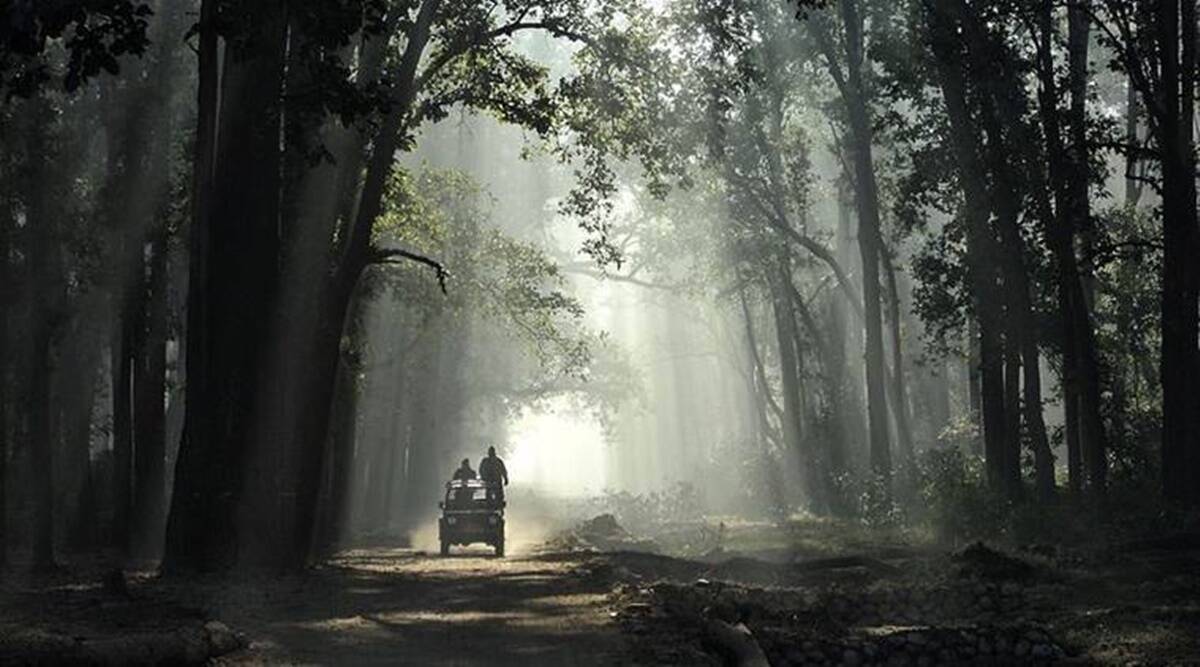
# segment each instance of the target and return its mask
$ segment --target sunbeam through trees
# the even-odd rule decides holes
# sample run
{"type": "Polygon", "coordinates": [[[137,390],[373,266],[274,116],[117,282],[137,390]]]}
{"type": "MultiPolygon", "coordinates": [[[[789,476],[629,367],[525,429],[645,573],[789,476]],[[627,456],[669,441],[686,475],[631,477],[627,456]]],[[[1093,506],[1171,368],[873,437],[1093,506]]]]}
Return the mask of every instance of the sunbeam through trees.
{"type": "Polygon", "coordinates": [[[1198,664],[1200,657],[1200,226],[1197,215],[1197,0],[0,0],[0,664],[642,664],[717,665],[1198,664]]]}

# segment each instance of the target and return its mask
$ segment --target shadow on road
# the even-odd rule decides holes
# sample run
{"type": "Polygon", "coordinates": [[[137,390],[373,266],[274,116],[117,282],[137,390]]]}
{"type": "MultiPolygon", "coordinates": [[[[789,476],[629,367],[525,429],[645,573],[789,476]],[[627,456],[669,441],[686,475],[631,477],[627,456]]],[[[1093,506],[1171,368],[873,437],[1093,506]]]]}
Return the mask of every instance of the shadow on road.
{"type": "Polygon", "coordinates": [[[520,664],[592,665],[620,663],[621,640],[604,604],[608,588],[573,573],[571,563],[526,559],[504,559],[468,552],[442,557],[401,550],[362,550],[349,552],[292,587],[282,583],[267,595],[248,600],[234,591],[218,591],[216,612],[226,621],[251,635],[251,650],[224,660],[223,665],[263,660],[326,664],[421,664],[425,665],[520,664]]]}

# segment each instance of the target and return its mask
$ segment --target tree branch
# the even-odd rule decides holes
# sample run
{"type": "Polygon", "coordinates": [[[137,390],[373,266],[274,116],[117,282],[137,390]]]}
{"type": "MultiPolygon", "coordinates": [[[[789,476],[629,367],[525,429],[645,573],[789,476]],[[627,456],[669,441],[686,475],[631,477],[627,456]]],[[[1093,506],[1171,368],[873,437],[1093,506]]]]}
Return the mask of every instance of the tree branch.
{"type": "Polygon", "coordinates": [[[438,261],[410,251],[398,248],[373,248],[369,255],[367,263],[381,265],[388,264],[392,265],[399,264],[399,260],[406,260],[416,262],[433,268],[443,294],[448,294],[446,283],[450,275],[448,270],[438,261]]]}
{"type": "MultiPolygon", "coordinates": [[[[452,61],[475,47],[481,46],[501,37],[509,37],[521,31],[539,30],[548,32],[551,36],[586,45],[604,52],[603,45],[587,35],[567,28],[560,20],[546,19],[534,21],[525,21],[523,12],[515,21],[486,32],[476,33],[469,39],[459,40],[447,45],[446,49],[435,57],[417,79],[416,90],[422,90],[431,78],[452,61]]],[[[632,66],[636,69],[643,69],[639,64],[610,52],[605,52],[608,56],[632,66]]]]}
{"type": "Polygon", "coordinates": [[[608,280],[630,284],[648,289],[654,289],[672,292],[683,290],[683,285],[656,283],[637,278],[632,275],[614,274],[597,271],[579,263],[570,265],[563,265],[559,267],[560,272],[590,277],[602,281],[608,280]]]}

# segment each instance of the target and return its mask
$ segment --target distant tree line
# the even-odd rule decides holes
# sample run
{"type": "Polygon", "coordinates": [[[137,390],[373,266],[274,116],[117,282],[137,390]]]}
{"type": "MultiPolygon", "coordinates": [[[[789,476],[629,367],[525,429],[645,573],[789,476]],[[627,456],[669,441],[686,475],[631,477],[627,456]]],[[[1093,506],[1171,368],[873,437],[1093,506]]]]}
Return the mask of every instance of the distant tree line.
{"type": "Polygon", "coordinates": [[[1111,486],[1151,483],[1167,502],[1191,508],[1200,503],[1195,373],[1199,347],[1194,263],[1196,223],[1194,129],[1196,19],[1194,2],[1023,1],[1007,2],[837,0],[789,5],[749,0],[729,3],[675,2],[665,12],[662,42],[678,45],[661,77],[643,80],[652,110],[639,109],[619,139],[657,175],[673,174],[677,187],[662,206],[646,202],[642,237],[653,239],[663,218],[672,219],[674,244],[642,245],[635,265],[660,267],[662,284],[684,278],[741,314],[766,456],[801,485],[806,505],[819,512],[845,511],[862,493],[887,500],[911,485],[917,451],[959,439],[982,456],[987,486],[1003,501],[1052,501],[1063,492],[1104,516],[1111,486]],[[969,438],[953,417],[951,403],[963,404],[969,438]],[[1047,427],[1047,411],[1061,409],[1061,429],[1047,427]],[[848,488],[846,472],[873,479],[848,488]],[[679,260],[678,247],[696,249],[691,263],[679,260]]]}

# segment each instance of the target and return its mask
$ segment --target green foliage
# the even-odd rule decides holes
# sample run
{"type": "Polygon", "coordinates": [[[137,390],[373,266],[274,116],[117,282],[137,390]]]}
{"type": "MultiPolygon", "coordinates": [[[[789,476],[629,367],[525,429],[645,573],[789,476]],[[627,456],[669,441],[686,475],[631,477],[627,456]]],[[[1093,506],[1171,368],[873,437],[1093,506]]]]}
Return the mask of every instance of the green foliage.
{"type": "Polygon", "coordinates": [[[562,202],[560,211],[576,220],[589,236],[583,250],[602,266],[620,265],[623,257],[612,237],[613,196],[617,193],[618,164],[636,160],[648,191],[662,197],[670,185],[686,182],[684,165],[678,145],[686,141],[678,117],[689,110],[679,94],[683,89],[678,55],[670,51],[662,33],[663,18],[644,4],[627,0],[607,0],[579,13],[590,18],[594,32],[588,33],[573,60],[575,73],[559,82],[557,90],[562,103],[554,141],[554,152],[575,169],[576,186],[562,202]]]}
{"type": "Polygon", "coordinates": [[[1076,546],[1102,540],[1136,539],[1181,529],[1186,526],[1189,517],[1172,510],[1164,504],[1157,489],[1157,476],[1152,467],[1116,468],[1110,483],[1106,515],[1085,499],[1062,497],[1051,503],[1038,502],[1032,496],[1032,488],[1020,502],[1009,502],[987,487],[982,460],[958,447],[939,448],[921,453],[916,462],[915,480],[920,502],[913,505],[908,517],[909,527],[926,531],[938,541],[957,545],[980,540],[998,541],[1012,545],[1053,544],[1076,546]]]}
{"type": "Polygon", "coordinates": [[[133,0],[61,0],[53,2],[29,2],[11,1],[0,4],[0,92],[7,101],[13,97],[30,97],[58,74],[66,91],[75,91],[81,84],[103,72],[116,75],[120,69],[118,59],[126,55],[141,56],[148,45],[147,31],[151,10],[147,3],[133,0]]]}
{"type": "Polygon", "coordinates": [[[643,494],[635,494],[624,491],[606,491],[599,497],[592,500],[589,510],[592,514],[608,513],[614,515],[622,526],[636,533],[651,534],[666,525],[699,521],[703,515],[702,505],[696,488],[690,482],[679,481],[662,490],[643,494]]]}
{"type": "Polygon", "coordinates": [[[510,238],[489,224],[488,198],[479,185],[460,172],[424,168],[414,173],[397,169],[390,184],[386,208],[378,226],[375,243],[384,248],[397,246],[440,260],[450,273],[446,295],[425,266],[402,264],[377,273],[376,278],[397,299],[421,319],[417,331],[455,329],[474,331],[478,358],[463,361],[478,365],[477,392],[502,399],[512,409],[556,395],[573,394],[591,398],[593,406],[613,404],[631,390],[628,379],[634,375],[608,347],[603,335],[590,331],[583,323],[584,308],[571,294],[558,266],[540,248],[510,238]]]}
{"type": "Polygon", "coordinates": [[[944,352],[956,350],[966,328],[967,319],[972,311],[971,295],[967,285],[966,252],[963,226],[960,220],[955,220],[925,238],[924,243],[913,256],[911,264],[913,276],[916,280],[913,296],[913,309],[925,326],[926,341],[933,350],[944,352]]]}
{"type": "Polygon", "coordinates": [[[1121,207],[1106,210],[1100,214],[1097,237],[1092,242],[1093,256],[1089,258],[1096,267],[1096,311],[1097,341],[1103,361],[1104,382],[1109,389],[1103,396],[1103,409],[1113,445],[1110,455],[1114,475],[1126,478],[1147,475],[1158,468],[1158,443],[1160,434],[1162,395],[1158,375],[1161,331],[1158,295],[1161,291],[1161,250],[1158,225],[1151,211],[1121,207]]]}
{"type": "Polygon", "coordinates": [[[830,501],[842,507],[838,514],[844,514],[855,519],[868,528],[882,530],[891,530],[905,526],[906,516],[904,509],[897,500],[886,477],[870,472],[845,472],[832,476],[830,481],[831,495],[830,501]]]}
{"type": "Polygon", "coordinates": [[[1002,530],[1005,502],[986,489],[982,460],[966,453],[959,447],[931,449],[921,454],[915,463],[915,480],[920,502],[913,516],[914,522],[927,526],[937,538],[945,542],[960,543],[993,537],[1002,530]]]}
{"type": "Polygon", "coordinates": [[[938,435],[937,442],[939,448],[954,448],[966,451],[981,441],[980,425],[973,419],[965,414],[951,421],[938,435]]]}

